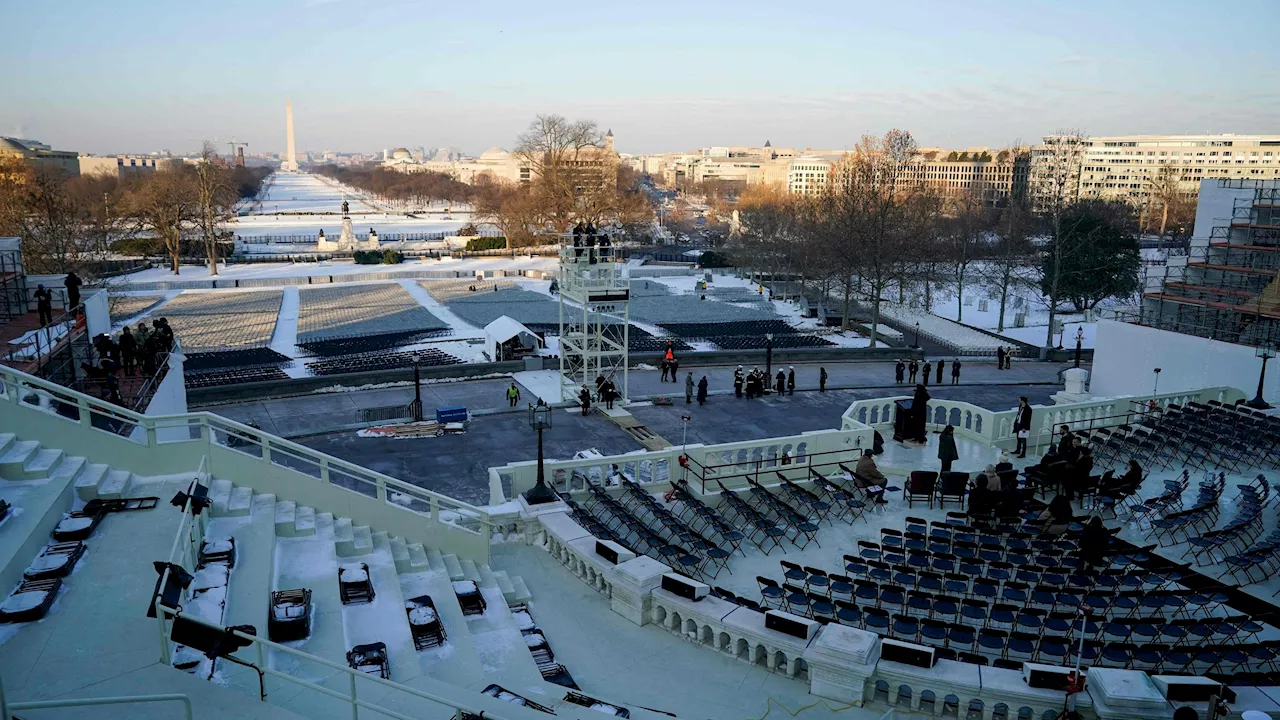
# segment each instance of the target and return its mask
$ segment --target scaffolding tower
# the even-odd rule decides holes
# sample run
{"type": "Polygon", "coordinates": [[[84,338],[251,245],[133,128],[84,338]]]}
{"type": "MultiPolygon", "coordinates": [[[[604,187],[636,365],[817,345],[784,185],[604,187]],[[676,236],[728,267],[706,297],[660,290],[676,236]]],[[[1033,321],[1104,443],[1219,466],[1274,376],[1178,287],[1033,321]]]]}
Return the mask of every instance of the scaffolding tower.
{"type": "Polygon", "coordinates": [[[623,403],[628,399],[628,360],[630,287],[624,266],[615,261],[614,249],[607,234],[563,234],[560,241],[558,282],[559,290],[560,385],[561,401],[574,400],[584,384],[595,398],[597,378],[612,379],[623,403]]]}

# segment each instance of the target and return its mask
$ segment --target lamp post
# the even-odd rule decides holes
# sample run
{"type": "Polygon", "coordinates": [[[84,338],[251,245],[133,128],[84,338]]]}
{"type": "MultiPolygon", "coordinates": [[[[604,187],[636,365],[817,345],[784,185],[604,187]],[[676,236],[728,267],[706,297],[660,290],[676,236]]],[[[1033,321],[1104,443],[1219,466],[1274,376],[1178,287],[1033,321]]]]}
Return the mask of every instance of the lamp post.
{"type": "Polygon", "coordinates": [[[1076,339],[1076,345],[1074,363],[1074,367],[1078,369],[1080,367],[1083,336],[1083,330],[1082,326],[1077,328],[1076,339]]]}
{"type": "Polygon", "coordinates": [[[415,398],[411,409],[414,422],[421,422],[423,418],[422,404],[420,386],[420,365],[421,357],[415,353],[412,358],[414,373],[414,382],[415,398]]]}
{"type": "Polygon", "coordinates": [[[913,344],[912,348],[919,348],[919,342],[920,326],[919,322],[915,322],[915,335],[913,344]]]}
{"type": "Polygon", "coordinates": [[[772,342],[774,337],[772,333],[766,333],[766,377],[771,379],[772,375],[771,371],[772,355],[772,342]]]}
{"type": "MultiPolygon", "coordinates": [[[[1264,345],[1256,347],[1256,356],[1262,359],[1262,363],[1255,397],[1245,404],[1249,407],[1261,410],[1270,409],[1272,406],[1263,399],[1263,394],[1266,368],[1268,360],[1276,355],[1275,349],[1264,345]]],[[[1280,342],[1276,345],[1280,348],[1280,342]]]]}
{"type": "Polygon", "coordinates": [[[522,495],[528,504],[534,505],[557,501],[559,497],[554,491],[545,484],[545,475],[543,445],[543,430],[552,428],[552,410],[540,397],[536,405],[529,405],[528,421],[531,428],[537,431],[538,446],[537,463],[537,478],[535,486],[522,495]]]}
{"type": "Polygon", "coordinates": [[[1153,395],[1158,395],[1158,385],[1159,375],[1161,371],[1161,368],[1154,368],[1155,379],[1154,384],[1153,391],[1153,395]]]}

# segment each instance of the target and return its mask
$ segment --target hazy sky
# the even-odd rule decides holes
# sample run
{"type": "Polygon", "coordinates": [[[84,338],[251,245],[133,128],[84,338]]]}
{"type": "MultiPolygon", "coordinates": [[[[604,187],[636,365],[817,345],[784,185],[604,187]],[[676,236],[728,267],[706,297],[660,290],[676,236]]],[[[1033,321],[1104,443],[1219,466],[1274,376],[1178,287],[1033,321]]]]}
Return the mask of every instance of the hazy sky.
{"type": "Polygon", "coordinates": [[[0,132],[39,139],[61,149],[96,152],[187,151],[207,139],[248,141],[251,151],[284,149],[284,99],[292,98],[299,149],[375,150],[386,147],[454,145],[475,153],[493,145],[507,146],[537,112],[591,119],[615,131],[619,152],[643,153],[771,141],[776,146],[841,148],[894,126],[910,130],[922,145],[999,146],[1072,126],[1094,135],[1154,132],[1280,132],[1280,0],[1038,0],[732,1],[412,2],[405,0],[54,0],[36,3],[1,0],[8,28],[0,50],[0,132]]]}

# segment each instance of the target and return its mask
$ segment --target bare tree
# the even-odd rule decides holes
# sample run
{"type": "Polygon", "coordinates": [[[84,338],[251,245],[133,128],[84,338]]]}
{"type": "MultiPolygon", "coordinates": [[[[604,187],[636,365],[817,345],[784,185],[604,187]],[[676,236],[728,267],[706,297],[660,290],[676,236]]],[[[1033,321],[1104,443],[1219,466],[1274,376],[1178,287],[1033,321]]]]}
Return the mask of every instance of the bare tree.
{"type": "Polygon", "coordinates": [[[140,180],[128,196],[130,210],[140,226],[160,239],[171,261],[172,270],[175,275],[180,273],[180,262],[184,237],[199,221],[199,199],[190,172],[182,167],[166,172],[155,172],[140,180]]]}
{"type": "Polygon", "coordinates": [[[570,121],[559,115],[538,115],[518,138],[514,154],[529,170],[536,184],[535,192],[540,196],[548,220],[560,231],[566,230],[576,218],[581,198],[600,191],[602,186],[610,182],[609,173],[615,174],[612,181],[616,183],[616,163],[605,157],[602,150],[604,139],[595,123],[587,120],[570,121]]]}
{"type": "Polygon", "coordinates": [[[86,242],[82,233],[80,211],[67,187],[68,176],[52,168],[37,166],[22,178],[17,194],[18,207],[17,230],[23,241],[24,263],[28,271],[35,273],[68,273],[87,254],[92,252],[92,244],[86,242]]]}
{"type": "Polygon", "coordinates": [[[1174,165],[1164,164],[1147,176],[1144,190],[1147,196],[1140,213],[1139,223],[1141,230],[1145,232],[1151,228],[1149,224],[1153,219],[1148,214],[1154,206],[1159,209],[1158,236],[1165,237],[1172,219],[1175,234],[1182,234],[1190,225],[1195,213],[1195,204],[1181,186],[1181,170],[1174,165]]]}
{"type": "Polygon", "coordinates": [[[540,227],[543,218],[540,203],[528,185],[494,180],[484,182],[478,185],[474,200],[477,219],[486,221],[498,228],[505,238],[507,252],[513,251],[517,247],[533,244],[536,230],[540,227]]]}
{"type": "Polygon", "coordinates": [[[1045,138],[1044,144],[1037,148],[1032,162],[1031,189],[1035,209],[1043,215],[1049,240],[1050,262],[1042,263],[1041,267],[1050,269],[1050,275],[1041,277],[1039,284],[1047,295],[1044,300],[1049,313],[1045,344],[1041,349],[1041,359],[1047,357],[1048,350],[1053,347],[1053,327],[1059,304],[1065,256],[1070,251],[1067,243],[1059,241],[1067,234],[1062,222],[1066,209],[1078,199],[1081,162],[1087,138],[1081,130],[1061,130],[1055,135],[1045,138]]]}
{"type": "Polygon", "coordinates": [[[196,166],[194,179],[198,216],[198,222],[211,276],[218,275],[218,242],[223,233],[222,228],[229,218],[237,198],[230,181],[230,173],[217,154],[212,143],[205,142],[202,148],[200,160],[196,166]]]}
{"type": "Polygon", "coordinates": [[[988,245],[988,236],[993,220],[992,210],[985,200],[987,189],[983,183],[977,183],[967,192],[950,197],[949,210],[945,223],[946,260],[951,270],[951,276],[955,283],[958,298],[957,321],[963,322],[964,290],[970,267],[983,254],[988,245]]]}
{"type": "Polygon", "coordinates": [[[999,210],[995,225],[995,241],[981,266],[981,275],[986,282],[995,287],[999,302],[999,314],[997,332],[1003,332],[1010,290],[1018,286],[1022,280],[1022,270],[1033,265],[1032,249],[1029,240],[1033,220],[1026,198],[1011,198],[1007,206],[999,210]]]}

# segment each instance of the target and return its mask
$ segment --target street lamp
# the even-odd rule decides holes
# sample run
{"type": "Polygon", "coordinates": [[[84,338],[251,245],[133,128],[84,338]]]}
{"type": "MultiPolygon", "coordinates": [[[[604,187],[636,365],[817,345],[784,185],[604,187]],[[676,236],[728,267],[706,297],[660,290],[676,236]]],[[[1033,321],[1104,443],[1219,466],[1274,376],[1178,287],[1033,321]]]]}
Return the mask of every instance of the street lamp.
{"type": "Polygon", "coordinates": [[[1158,387],[1159,375],[1161,371],[1161,368],[1154,368],[1155,379],[1154,384],[1153,391],[1153,395],[1158,395],[1158,387]]]}
{"type": "Polygon", "coordinates": [[[543,445],[543,430],[552,428],[552,409],[539,397],[537,405],[529,405],[528,421],[531,428],[537,431],[538,444],[537,465],[537,478],[535,486],[523,494],[527,503],[531,505],[543,504],[559,500],[559,496],[545,484],[545,475],[543,445]]]}
{"type": "MultiPolygon", "coordinates": [[[[1261,345],[1256,348],[1256,356],[1262,359],[1262,363],[1258,383],[1256,395],[1254,398],[1246,403],[1247,406],[1256,409],[1263,410],[1272,408],[1272,406],[1263,399],[1263,394],[1265,375],[1267,362],[1270,358],[1275,357],[1276,353],[1274,349],[1265,345],[1261,345]]],[[[1280,347],[1279,342],[1276,347],[1280,347]]]]}
{"type": "Polygon", "coordinates": [[[919,322],[915,322],[915,336],[913,344],[913,348],[919,348],[919,342],[920,326],[919,322]]]}
{"type": "Polygon", "coordinates": [[[1078,369],[1080,367],[1083,336],[1083,327],[1081,326],[1077,328],[1076,339],[1076,346],[1074,363],[1074,367],[1078,369]]]}
{"type": "Polygon", "coordinates": [[[420,384],[420,366],[421,356],[415,353],[411,358],[413,364],[414,374],[414,380],[415,398],[411,407],[412,415],[414,422],[421,422],[423,419],[423,415],[420,384]]]}
{"type": "Polygon", "coordinates": [[[772,343],[774,337],[772,333],[766,333],[766,378],[771,378],[772,376],[771,370],[772,356],[772,352],[773,348],[772,343]]]}

